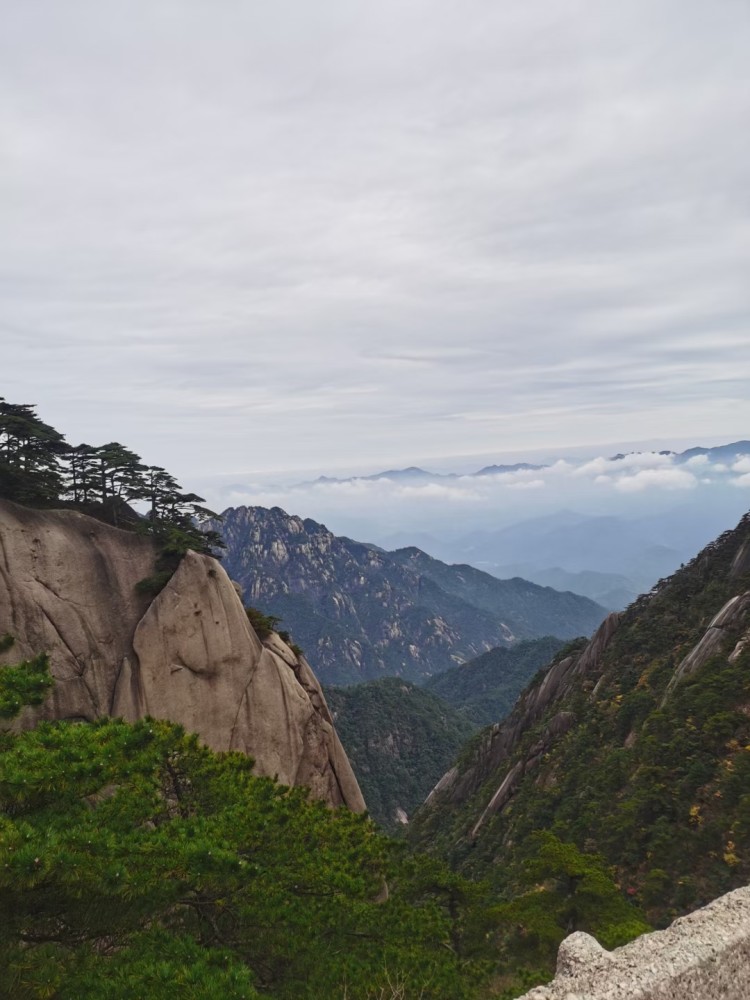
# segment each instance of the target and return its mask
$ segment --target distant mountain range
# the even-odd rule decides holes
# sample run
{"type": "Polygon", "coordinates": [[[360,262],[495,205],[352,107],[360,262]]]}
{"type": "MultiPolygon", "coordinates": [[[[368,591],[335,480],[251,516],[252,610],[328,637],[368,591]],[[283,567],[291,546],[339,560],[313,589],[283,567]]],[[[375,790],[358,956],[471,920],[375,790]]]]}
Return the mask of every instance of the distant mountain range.
{"type": "MultiPolygon", "coordinates": [[[[726,528],[727,513],[718,501],[709,511],[685,505],[642,517],[598,516],[565,510],[525,520],[497,530],[476,530],[454,538],[440,538],[425,532],[415,538],[421,548],[447,562],[466,562],[500,578],[520,576],[537,584],[584,595],[611,610],[621,610],[660,579],[669,575],[694,556],[698,548],[726,528]]],[[[390,545],[403,545],[408,535],[399,533],[384,540],[390,545]]]]}
{"type": "MultiPolygon", "coordinates": [[[[422,483],[509,474],[524,471],[536,471],[548,468],[548,464],[536,464],[524,462],[509,464],[492,464],[470,473],[439,473],[412,466],[401,469],[390,469],[366,475],[340,478],[321,475],[312,483],[345,483],[359,480],[369,482],[380,480],[405,483],[422,483]]],[[[741,440],[729,444],[711,447],[693,447],[682,452],[667,450],[658,451],[658,455],[671,456],[675,464],[684,464],[697,457],[702,456],[712,463],[730,462],[740,456],[750,455],[750,440],[741,440]]],[[[629,454],[641,454],[636,452],[615,454],[608,460],[614,463],[626,459],[629,454]]],[[[311,483],[299,483],[301,487],[311,483]]],[[[580,459],[574,464],[581,464],[580,459]]]]}
{"type": "MultiPolygon", "coordinates": [[[[405,483],[423,483],[440,480],[455,480],[463,477],[457,473],[436,473],[414,466],[401,469],[392,469],[364,476],[358,476],[341,478],[320,476],[312,483],[340,483],[353,482],[359,480],[369,482],[380,480],[405,483]]],[[[522,462],[508,465],[490,465],[468,475],[472,477],[478,477],[525,471],[540,470],[546,466],[522,462]]],[[[299,485],[309,485],[307,482],[299,485]]]]}
{"type": "Polygon", "coordinates": [[[323,525],[285,513],[281,508],[242,507],[225,510],[222,522],[211,525],[220,531],[227,547],[223,562],[230,575],[244,588],[244,602],[281,618],[295,641],[307,652],[323,684],[349,684],[390,675],[420,681],[489,650],[522,639],[552,634],[564,638],[590,634],[604,618],[606,609],[587,598],[539,586],[522,579],[499,580],[470,566],[449,566],[412,547],[394,553],[330,533],[323,525]]]}

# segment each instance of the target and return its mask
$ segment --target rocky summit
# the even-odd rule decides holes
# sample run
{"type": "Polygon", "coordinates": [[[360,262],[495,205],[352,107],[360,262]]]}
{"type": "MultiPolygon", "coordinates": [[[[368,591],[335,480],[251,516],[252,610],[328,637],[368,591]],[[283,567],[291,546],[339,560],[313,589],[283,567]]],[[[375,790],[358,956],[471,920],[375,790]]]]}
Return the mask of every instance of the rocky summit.
{"type": "Polygon", "coordinates": [[[413,548],[390,552],[334,534],[315,521],[290,515],[279,508],[244,507],[228,509],[211,527],[220,532],[227,547],[223,562],[232,577],[242,584],[247,602],[282,619],[298,642],[314,660],[322,684],[350,684],[394,674],[418,682],[498,646],[509,645],[518,640],[553,634],[563,638],[590,634],[606,615],[605,609],[588,599],[519,580],[500,580],[467,566],[449,566],[413,548]]]}

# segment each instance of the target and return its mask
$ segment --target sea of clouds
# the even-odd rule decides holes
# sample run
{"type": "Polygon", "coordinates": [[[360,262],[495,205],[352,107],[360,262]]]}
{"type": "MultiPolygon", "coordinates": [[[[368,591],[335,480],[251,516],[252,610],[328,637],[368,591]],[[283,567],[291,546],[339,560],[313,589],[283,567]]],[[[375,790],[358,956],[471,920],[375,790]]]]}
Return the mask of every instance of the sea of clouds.
{"type": "Polygon", "coordinates": [[[693,510],[697,519],[704,519],[707,533],[731,527],[750,505],[750,455],[738,454],[728,461],[714,461],[703,453],[685,460],[673,453],[637,452],[614,458],[601,455],[584,459],[560,458],[543,467],[490,473],[411,475],[398,473],[275,484],[234,478],[207,484],[206,492],[217,509],[246,505],[270,507],[278,506],[290,513],[320,521],[337,533],[386,544],[394,540],[406,545],[412,535],[416,545],[425,534],[455,537],[480,529],[500,528],[524,520],[570,510],[593,516],[642,517],[676,508],[693,510]]]}

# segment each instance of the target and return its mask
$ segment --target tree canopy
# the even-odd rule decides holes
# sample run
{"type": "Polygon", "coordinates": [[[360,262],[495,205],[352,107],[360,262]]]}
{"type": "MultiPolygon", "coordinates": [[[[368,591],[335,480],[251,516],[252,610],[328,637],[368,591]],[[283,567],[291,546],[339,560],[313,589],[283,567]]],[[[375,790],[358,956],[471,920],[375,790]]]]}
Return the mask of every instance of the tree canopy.
{"type": "MultiPolygon", "coordinates": [[[[229,998],[292,1000],[331,998],[421,997],[425,1000],[468,1000],[474,993],[479,963],[462,955],[473,889],[436,862],[410,857],[402,847],[382,836],[366,817],[309,800],[305,789],[291,789],[252,775],[252,761],[239,753],[213,753],[175,724],[147,719],[132,725],[108,718],[94,723],[44,722],[31,732],[0,732],[0,997],[18,999],[95,1000],[225,1000],[229,998]]],[[[19,697],[24,674],[35,699],[40,663],[0,668],[0,704],[19,697]]]]}
{"type": "Polygon", "coordinates": [[[119,526],[152,534],[168,556],[191,548],[203,552],[212,552],[222,544],[217,532],[202,530],[201,523],[218,516],[204,506],[205,500],[197,494],[183,491],[176,479],[161,467],[144,464],[140,456],[117,441],[94,446],[86,443],[70,445],[62,434],[39,418],[33,404],[13,404],[0,397],[0,496],[28,506],[43,507],[62,505],[75,508],[119,526]],[[132,506],[146,508],[140,516],[132,506]]]}

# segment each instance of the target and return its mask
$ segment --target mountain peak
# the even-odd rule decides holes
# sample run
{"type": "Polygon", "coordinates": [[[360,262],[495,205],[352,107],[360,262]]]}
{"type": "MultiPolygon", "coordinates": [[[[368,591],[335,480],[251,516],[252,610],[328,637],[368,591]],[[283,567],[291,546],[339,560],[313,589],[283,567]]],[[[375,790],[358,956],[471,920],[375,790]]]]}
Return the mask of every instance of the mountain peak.
{"type": "Polygon", "coordinates": [[[413,546],[394,552],[334,535],[310,519],[303,521],[283,512],[256,507],[240,512],[225,511],[223,523],[211,526],[221,532],[227,546],[224,561],[231,574],[264,612],[280,617],[313,659],[325,684],[345,684],[392,674],[418,681],[494,647],[525,638],[555,633],[564,638],[594,630],[606,611],[588,599],[543,588],[525,581],[502,581],[469,566],[448,566],[413,546]]]}

